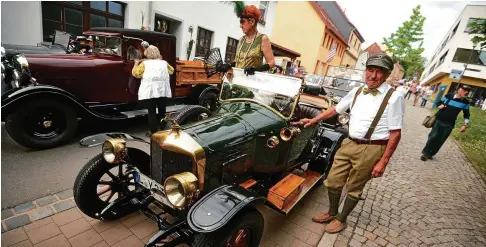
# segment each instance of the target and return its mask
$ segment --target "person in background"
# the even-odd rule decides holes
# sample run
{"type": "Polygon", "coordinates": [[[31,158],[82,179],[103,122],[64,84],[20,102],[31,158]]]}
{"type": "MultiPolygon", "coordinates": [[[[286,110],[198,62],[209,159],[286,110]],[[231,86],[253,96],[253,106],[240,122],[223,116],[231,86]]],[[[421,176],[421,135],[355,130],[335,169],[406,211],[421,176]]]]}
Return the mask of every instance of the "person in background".
{"type": "Polygon", "coordinates": [[[468,85],[462,85],[455,94],[447,94],[439,101],[436,104],[439,110],[436,116],[436,121],[432,128],[431,132],[429,133],[427,142],[422,151],[422,156],[419,158],[423,161],[430,159],[436,154],[447,139],[455,125],[455,122],[459,113],[463,110],[465,124],[460,128],[460,132],[465,132],[470,121],[469,102],[465,97],[471,89],[468,85]]]}
{"type": "Polygon", "coordinates": [[[132,74],[134,77],[142,79],[140,85],[138,93],[138,99],[148,110],[148,120],[150,128],[150,132],[145,135],[149,137],[152,134],[158,131],[158,122],[156,111],[158,107],[159,116],[165,117],[166,109],[166,104],[167,98],[171,98],[170,75],[174,73],[174,68],[167,63],[166,61],[161,59],[160,50],[151,44],[144,52],[146,59],[142,60],[135,60],[135,64],[132,70],[132,74]]]}
{"type": "Polygon", "coordinates": [[[416,106],[417,102],[418,104],[418,99],[420,98],[422,90],[422,86],[418,85],[416,88],[416,91],[414,93],[414,97],[413,106],[416,106]]]}
{"type": "Polygon", "coordinates": [[[433,92],[433,90],[429,87],[427,87],[423,90],[422,97],[421,107],[425,107],[427,103],[427,102],[432,94],[433,92]]]}
{"type": "Polygon", "coordinates": [[[404,96],[405,96],[406,92],[407,94],[407,89],[404,85],[404,81],[402,80],[400,80],[399,83],[399,85],[396,90],[404,96]]]}
{"type": "Polygon", "coordinates": [[[275,65],[275,74],[282,74],[282,67],[277,65],[276,67],[275,65]]]}
{"type": "Polygon", "coordinates": [[[293,76],[295,71],[295,67],[293,63],[292,62],[289,72],[291,77],[292,76],[293,76]]]}

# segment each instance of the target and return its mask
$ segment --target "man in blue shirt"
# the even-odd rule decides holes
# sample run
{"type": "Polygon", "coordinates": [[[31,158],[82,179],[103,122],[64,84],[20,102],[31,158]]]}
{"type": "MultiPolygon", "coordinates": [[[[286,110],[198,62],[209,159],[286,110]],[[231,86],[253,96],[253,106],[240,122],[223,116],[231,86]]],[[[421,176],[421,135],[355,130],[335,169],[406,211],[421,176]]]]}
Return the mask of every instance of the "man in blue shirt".
{"type": "Polygon", "coordinates": [[[447,139],[455,125],[455,122],[459,113],[463,111],[465,123],[460,129],[461,133],[465,131],[469,123],[470,114],[469,109],[470,104],[468,100],[464,98],[471,89],[468,85],[461,85],[456,93],[457,94],[447,94],[436,104],[439,110],[436,116],[437,121],[436,121],[429,134],[427,142],[422,152],[421,160],[425,161],[432,158],[436,154],[447,139]]]}

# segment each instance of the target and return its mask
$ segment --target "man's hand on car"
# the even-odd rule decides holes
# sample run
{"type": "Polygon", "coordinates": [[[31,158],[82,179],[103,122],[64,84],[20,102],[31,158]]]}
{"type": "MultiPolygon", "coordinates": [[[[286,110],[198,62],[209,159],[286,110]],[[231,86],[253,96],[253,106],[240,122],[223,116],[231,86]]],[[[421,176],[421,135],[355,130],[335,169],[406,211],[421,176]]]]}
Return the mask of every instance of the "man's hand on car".
{"type": "Polygon", "coordinates": [[[295,126],[300,126],[298,125],[302,126],[302,124],[304,128],[308,127],[316,123],[312,120],[314,119],[302,118],[304,119],[300,119],[299,122],[293,122],[292,125],[295,126]]]}

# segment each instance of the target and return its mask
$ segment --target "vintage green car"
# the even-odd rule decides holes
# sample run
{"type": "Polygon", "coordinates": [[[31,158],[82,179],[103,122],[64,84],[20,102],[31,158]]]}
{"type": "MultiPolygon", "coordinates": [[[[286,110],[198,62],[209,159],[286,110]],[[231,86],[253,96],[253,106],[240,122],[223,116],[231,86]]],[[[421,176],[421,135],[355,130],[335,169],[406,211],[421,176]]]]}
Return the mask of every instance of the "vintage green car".
{"type": "Polygon", "coordinates": [[[338,131],[337,127],[345,125],[350,118],[345,114],[336,119],[306,128],[298,127],[290,124],[302,118],[311,118],[321,113],[327,100],[319,95],[322,89],[305,86],[299,78],[257,72],[251,76],[246,76],[241,69],[233,68],[233,78],[222,83],[219,106],[213,113],[200,106],[189,106],[167,119],[167,129],[153,134],[150,142],[122,133],[109,133],[91,136],[81,140],[80,145],[89,147],[102,145],[102,152],[87,163],[77,176],[74,186],[74,198],[80,210],[88,216],[103,220],[114,220],[135,211],[141,211],[155,222],[161,230],[150,239],[146,246],[164,245],[173,246],[184,243],[194,246],[259,246],[264,228],[264,217],[254,206],[264,204],[284,214],[288,213],[312,187],[322,182],[331,167],[333,156],[347,133],[342,129],[338,131]],[[139,149],[126,146],[128,141],[144,142],[150,145],[150,155],[139,149]]]}

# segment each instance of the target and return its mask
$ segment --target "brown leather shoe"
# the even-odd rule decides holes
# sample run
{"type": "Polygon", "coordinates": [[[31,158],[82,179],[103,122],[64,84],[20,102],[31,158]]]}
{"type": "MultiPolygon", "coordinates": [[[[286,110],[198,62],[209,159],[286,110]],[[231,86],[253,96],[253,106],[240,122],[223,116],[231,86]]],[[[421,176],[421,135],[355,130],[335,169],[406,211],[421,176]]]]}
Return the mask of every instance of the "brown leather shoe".
{"type": "Polygon", "coordinates": [[[340,222],[339,220],[335,219],[325,227],[325,232],[331,233],[337,233],[341,231],[347,227],[345,226],[347,226],[345,222],[340,222]]]}
{"type": "Polygon", "coordinates": [[[335,216],[332,216],[328,214],[330,213],[325,213],[313,217],[312,219],[314,222],[321,223],[328,223],[334,220],[335,218],[335,216]]]}

